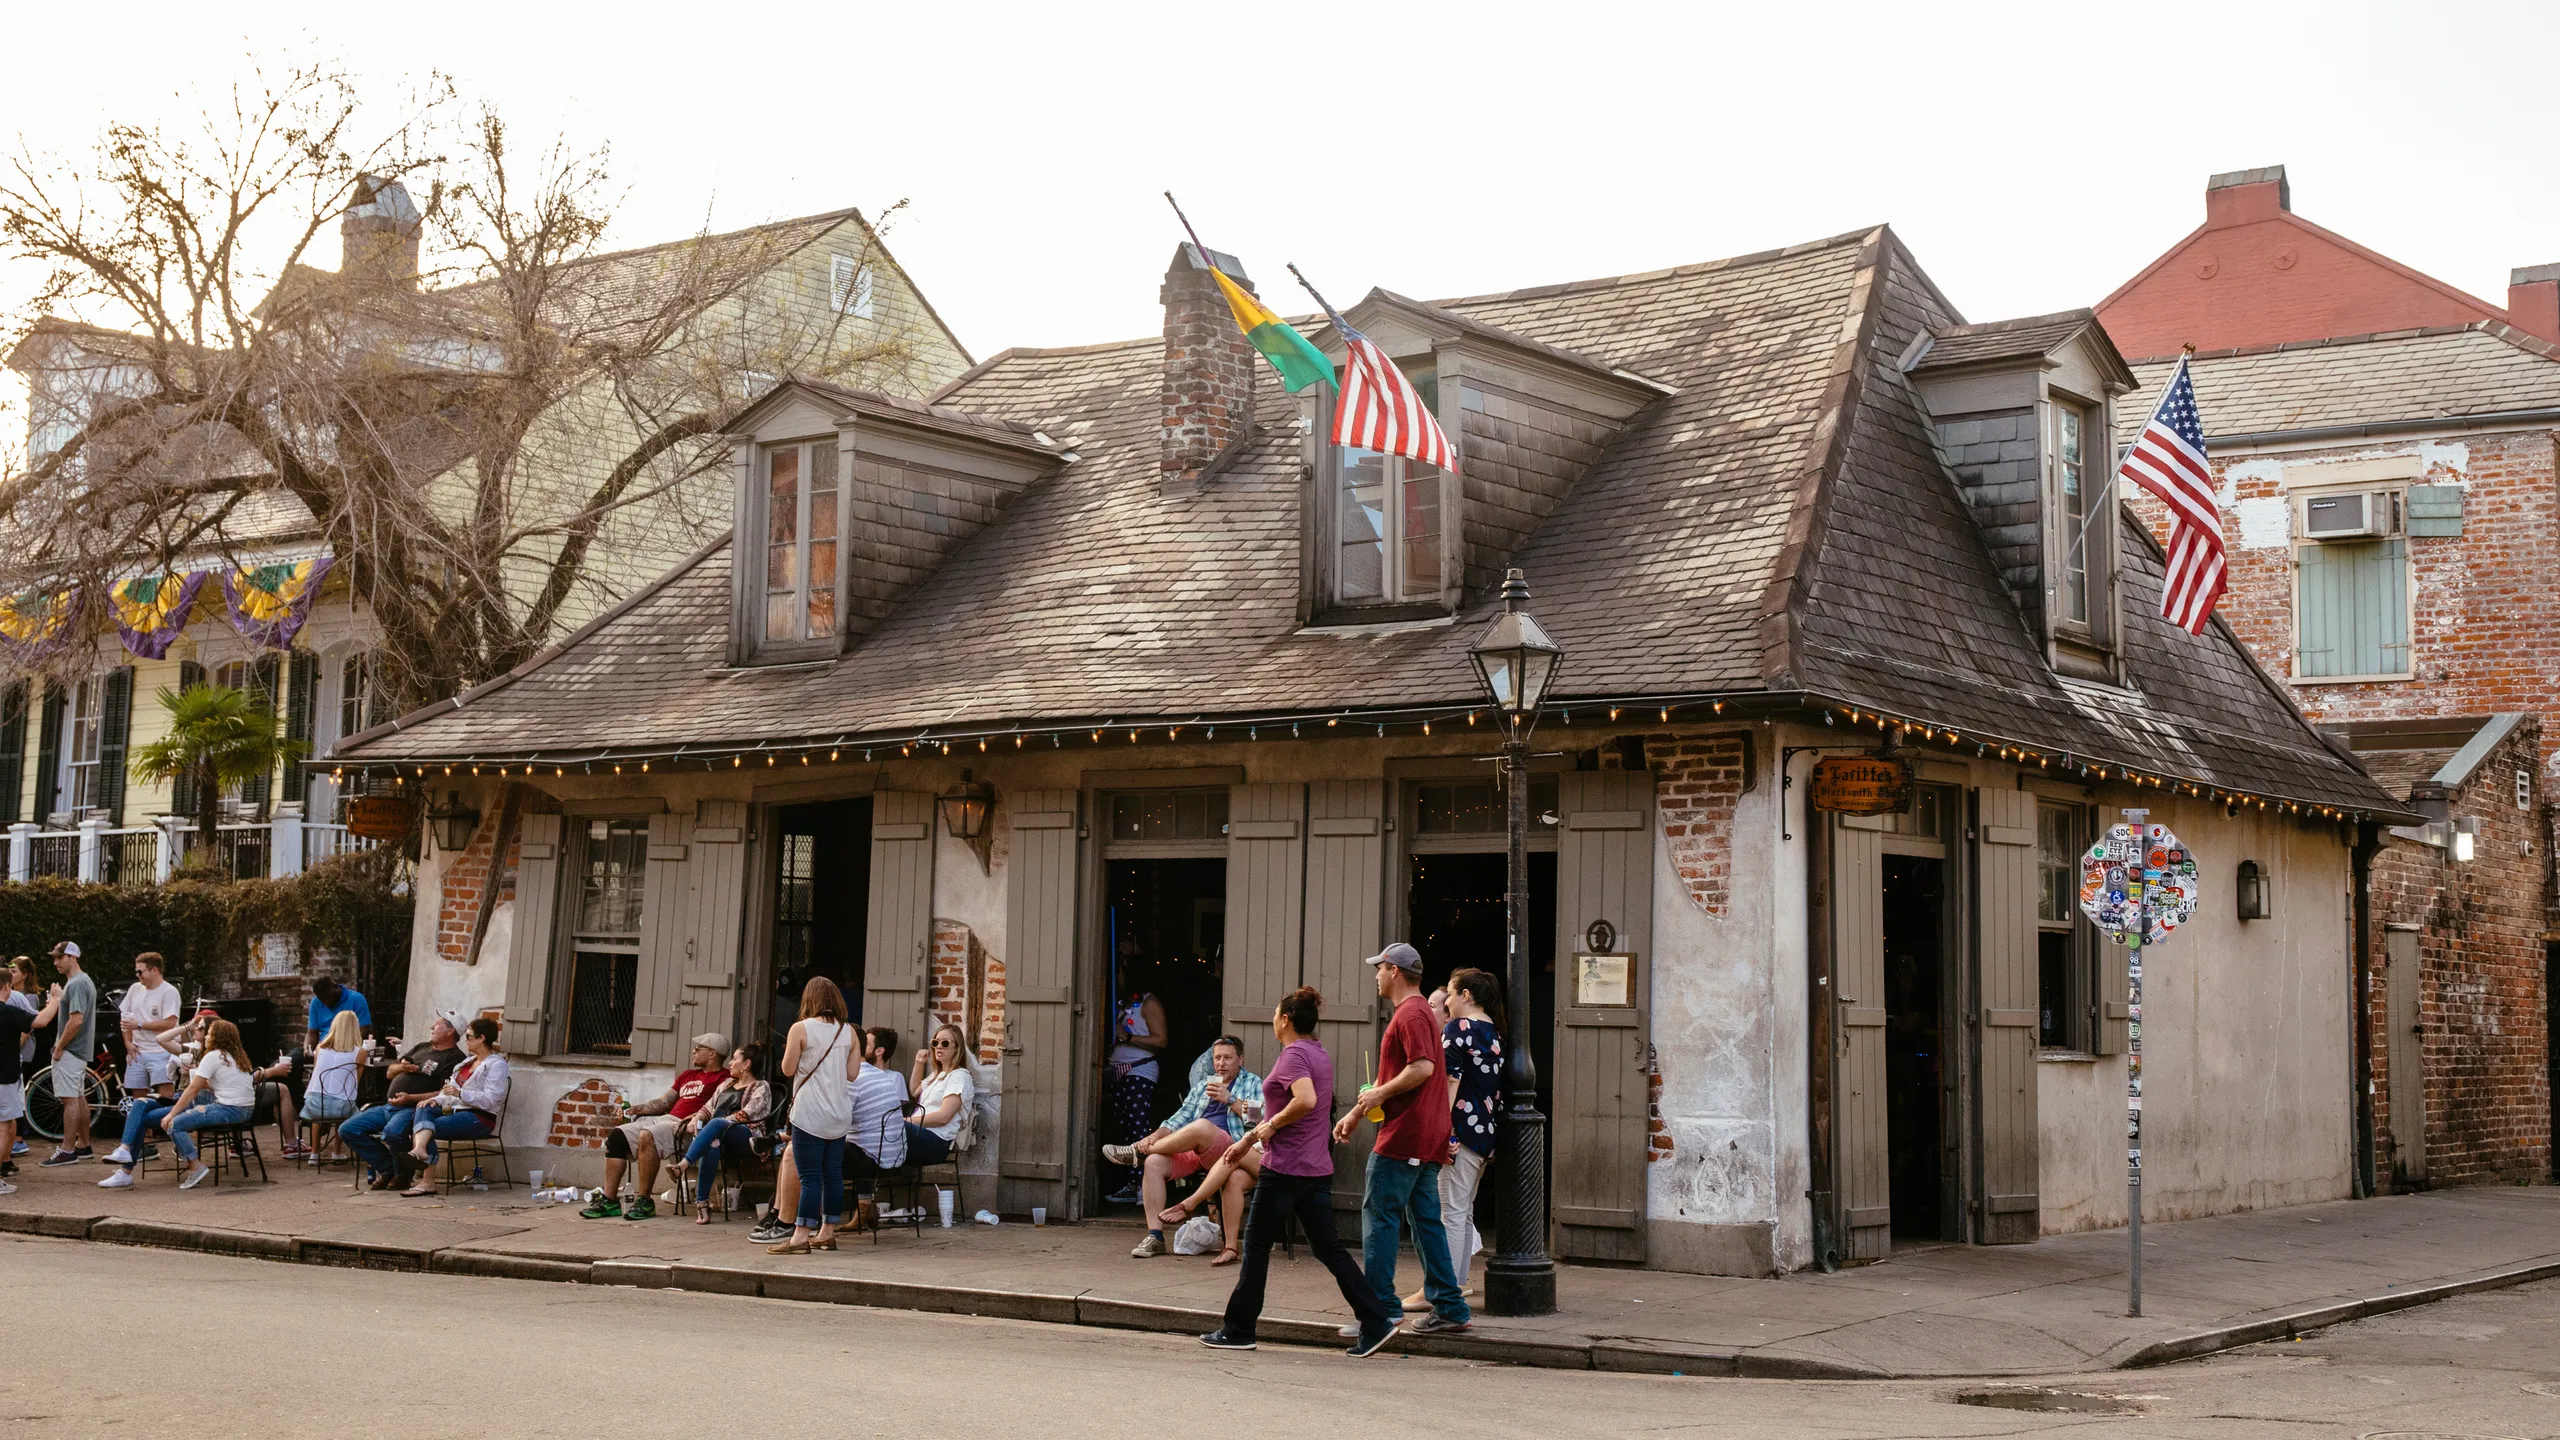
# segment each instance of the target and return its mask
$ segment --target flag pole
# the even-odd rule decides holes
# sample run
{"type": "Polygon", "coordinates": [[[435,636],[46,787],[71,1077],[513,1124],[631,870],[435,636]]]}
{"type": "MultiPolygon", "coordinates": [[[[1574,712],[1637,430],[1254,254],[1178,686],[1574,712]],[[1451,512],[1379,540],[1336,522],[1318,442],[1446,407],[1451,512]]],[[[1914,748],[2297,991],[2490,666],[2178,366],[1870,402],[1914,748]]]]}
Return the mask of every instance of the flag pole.
{"type": "MultiPolygon", "coordinates": [[[[2089,505],[2078,528],[2066,546],[2065,561],[2067,566],[2070,556],[2083,550],[2087,530],[2122,474],[2135,441],[2125,445],[2119,453],[2117,466],[2112,469],[2105,483],[2089,505]]],[[[2197,347],[2190,343],[2183,346],[2180,367],[2185,368],[2190,363],[2197,347]]],[[[2175,383],[2175,371],[2163,389],[2164,396],[2175,383]]]]}
{"type": "Polygon", "coordinates": [[[1201,263],[1204,269],[1215,268],[1208,249],[1202,241],[1182,208],[1169,189],[1163,193],[1200,256],[1201,263]]]}
{"type": "Polygon", "coordinates": [[[1292,262],[1286,262],[1286,269],[1318,304],[1338,332],[1346,328],[1340,314],[1292,262]]]}

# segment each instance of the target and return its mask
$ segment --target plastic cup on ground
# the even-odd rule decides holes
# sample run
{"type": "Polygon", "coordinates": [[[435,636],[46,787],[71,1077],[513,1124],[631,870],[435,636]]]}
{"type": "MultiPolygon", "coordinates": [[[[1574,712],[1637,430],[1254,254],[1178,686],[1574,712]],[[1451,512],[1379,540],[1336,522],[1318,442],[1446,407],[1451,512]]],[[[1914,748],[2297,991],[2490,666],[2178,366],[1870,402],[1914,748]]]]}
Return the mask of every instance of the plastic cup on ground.
{"type": "Polygon", "coordinates": [[[544,1186],[545,1171],[537,1169],[529,1171],[530,1190],[538,1197],[544,1186]]]}
{"type": "Polygon", "coordinates": [[[724,1187],[724,1204],[726,1209],[734,1211],[739,1207],[743,1197],[743,1188],[739,1186],[724,1187]]]}
{"type": "Polygon", "coordinates": [[[952,1228],[954,1224],[956,1196],[951,1189],[938,1188],[938,1199],[939,1219],[941,1228],[952,1228]]]}
{"type": "Polygon", "coordinates": [[[1032,1224],[1035,1228],[1046,1226],[1048,1213],[1045,1207],[1033,1207],[1031,1211],[1032,1224]]]}

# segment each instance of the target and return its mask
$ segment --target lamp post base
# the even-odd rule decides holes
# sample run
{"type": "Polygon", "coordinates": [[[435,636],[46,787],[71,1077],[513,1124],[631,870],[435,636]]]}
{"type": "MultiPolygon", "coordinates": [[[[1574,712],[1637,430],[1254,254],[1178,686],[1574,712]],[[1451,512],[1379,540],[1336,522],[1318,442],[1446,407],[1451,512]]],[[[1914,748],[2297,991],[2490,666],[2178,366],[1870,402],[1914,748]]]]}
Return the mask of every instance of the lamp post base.
{"type": "Polygon", "coordinates": [[[1517,1105],[1505,1112],[1500,1134],[1498,1207],[1495,1231],[1498,1247],[1487,1259],[1484,1312],[1495,1317],[1551,1315],[1557,1308],[1555,1265],[1546,1244],[1545,1165],[1546,1119],[1531,1105],[1517,1105]]]}
{"type": "Polygon", "coordinates": [[[1551,1259],[1544,1259],[1515,1269],[1499,1256],[1488,1262],[1485,1284],[1484,1307],[1486,1314],[1499,1317],[1552,1315],[1557,1309],[1555,1269],[1551,1259]]]}

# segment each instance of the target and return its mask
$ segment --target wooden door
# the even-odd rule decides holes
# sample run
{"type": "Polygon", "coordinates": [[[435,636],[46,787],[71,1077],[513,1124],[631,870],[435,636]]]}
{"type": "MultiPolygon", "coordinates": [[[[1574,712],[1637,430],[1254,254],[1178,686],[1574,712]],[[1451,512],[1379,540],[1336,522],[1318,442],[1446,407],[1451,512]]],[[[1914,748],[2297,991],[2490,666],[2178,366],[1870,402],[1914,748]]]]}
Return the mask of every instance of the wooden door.
{"type": "Polygon", "coordinates": [[[1553,1042],[1551,1188],[1556,1254],[1561,1258],[1640,1262],[1646,1257],[1646,1168],[1649,1150],[1649,981],[1653,859],[1653,777],[1650,771],[1572,772],[1561,777],[1562,822],[1557,854],[1556,1031],[1553,1042]]]}
{"type": "Polygon", "coordinates": [[[1891,1180],[1886,1083],[1884,932],[1882,910],[1882,817],[1838,817],[1832,831],[1833,971],[1836,1003],[1834,1169],[1845,1260],[1862,1261],[1883,1259],[1891,1249],[1891,1180]]]}
{"type": "Polygon", "coordinates": [[[882,792],[874,795],[861,1012],[865,1026],[886,1025],[898,1031],[900,1050],[895,1066],[904,1071],[915,1048],[927,1042],[930,990],[935,796],[920,792],[882,792]]]}
{"type": "Polygon", "coordinates": [[[1293,784],[1238,784],[1229,790],[1225,942],[1222,966],[1221,1021],[1244,1042],[1244,1064],[1256,1074],[1267,1074],[1277,1051],[1269,1021],[1277,1001],[1298,984],[1304,904],[1304,843],[1300,834],[1307,787],[1293,784]]]}
{"type": "Polygon", "coordinates": [[[519,823],[517,880],[505,992],[503,1047],[510,1053],[537,1057],[547,1049],[554,938],[558,930],[557,898],[563,861],[560,854],[564,817],[554,814],[523,814],[519,823]]]}
{"type": "Polygon", "coordinates": [[[2393,929],[2386,932],[2387,994],[2387,1036],[2386,1059],[2394,1174],[2401,1185],[2415,1186],[2424,1182],[2427,1172],[2422,1003],[2418,931],[2393,929]]]}
{"type": "Polygon", "coordinates": [[[1974,1068],[1980,1145],[1980,1218],[1974,1237],[1983,1244],[2031,1243],[2040,1234],[2037,1084],[2039,972],[2037,801],[2033,792],[1985,788],[1978,792],[1977,896],[1979,1025],[1976,1031],[1979,1061],[1974,1068]]]}
{"type": "Polygon", "coordinates": [[[1062,1218],[1077,1218],[1069,1206],[1077,1041],[1074,964],[1079,885],[1078,796],[1074,790],[1018,791],[1011,806],[1012,852],[1008,865],[1008,944],[1001,1131],[998,1141],[999,1210],[1015,1215],[1041,1205],[1062,1218]]]}
{"type": "MultiPolygon", "coordinates": [[[[1307,852],[1307,922],[1301,982],[1325,996],[1318,1038],[1334,1060],[1335,1078],[1331,1115],[1339,1116],[1361,1088],[1361,1055],[1374,1056],[1377,1027],[1376,975],[1365,961],[1383,949],[1382,914],[1386,786],[1378,780],[1319,781],[1310,788],[1307,852]]],[[[1365,1181],[1365,1162],[1375,1131],[1362,1129],[1348,1143],[1334,1146],[1336,1205],[1356,1210],[1365,1181]]]]}

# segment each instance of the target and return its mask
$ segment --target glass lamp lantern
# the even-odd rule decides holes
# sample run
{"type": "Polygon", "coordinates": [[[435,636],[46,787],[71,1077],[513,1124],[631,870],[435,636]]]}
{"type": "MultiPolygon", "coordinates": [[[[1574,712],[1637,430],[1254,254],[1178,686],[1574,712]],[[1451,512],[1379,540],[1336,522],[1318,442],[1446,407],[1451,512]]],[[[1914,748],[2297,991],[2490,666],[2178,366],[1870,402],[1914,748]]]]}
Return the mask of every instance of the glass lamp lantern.
{"type": "Polygon", "coordinates": [[[1504,612],[1495,618],[1470,653],[1482,684],[1494,707],[1516,726],[1533,719],[1550,690],[1564,653],[1525,608],[1529,593],[1522,570],[1508,570],[1503,587],[1504,612]]]}
{"type": "Polygon", "coordinates": [[[2269,918],[2270,911],[2267,879],[2261,866],[2255,860],[2242,860],[2238,866],[2234,889],[2238,918],[2245,921],[2269,918]]]}
{"type": "Polygon", "coordinates": [[[984,836],[994,800],[993,786],[973,780],[971,771],[963,769],[960,784],[936,798],[948,835],[963,841],[975,842],[984,836]]]}

